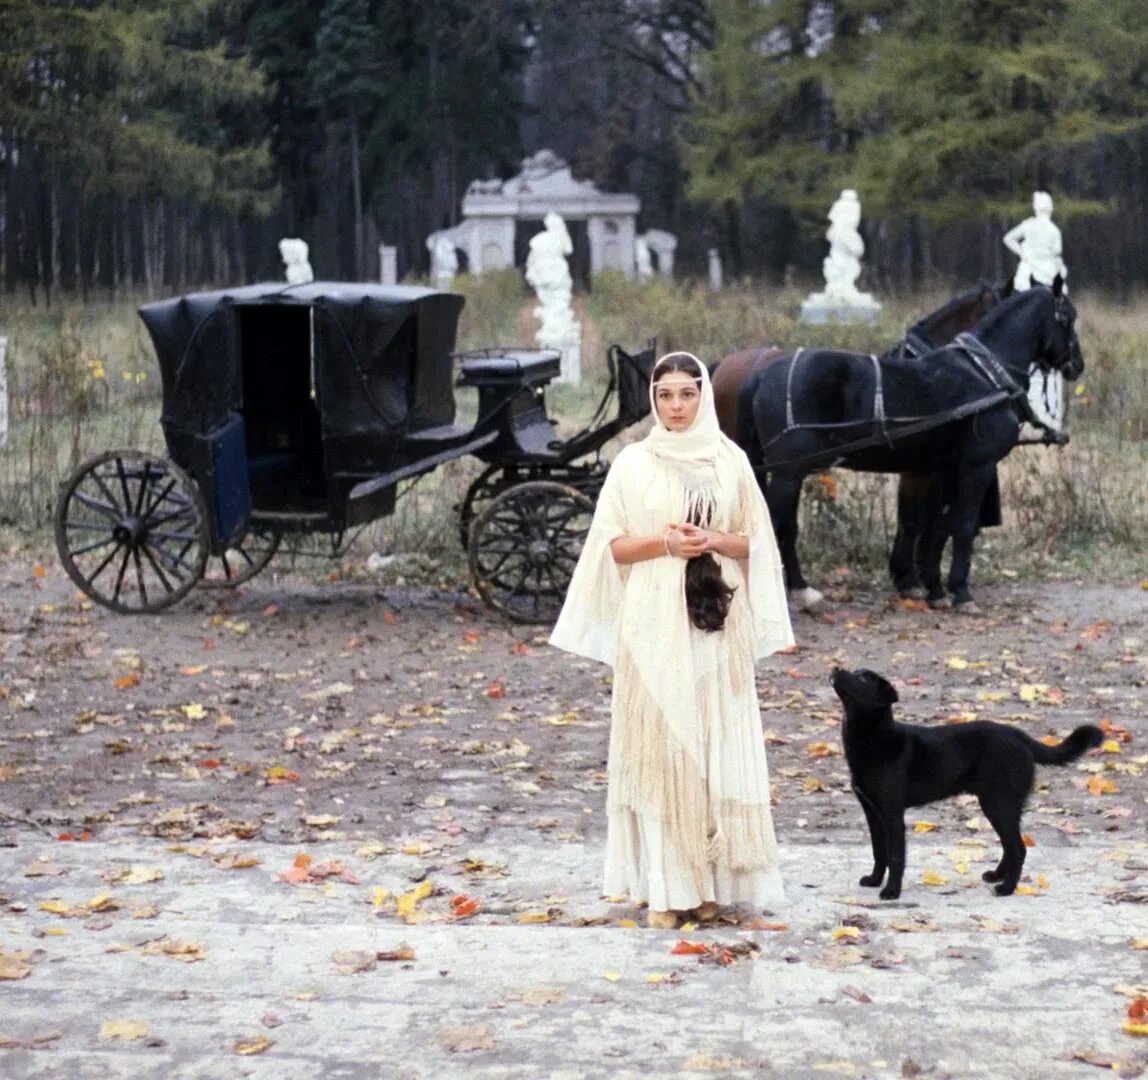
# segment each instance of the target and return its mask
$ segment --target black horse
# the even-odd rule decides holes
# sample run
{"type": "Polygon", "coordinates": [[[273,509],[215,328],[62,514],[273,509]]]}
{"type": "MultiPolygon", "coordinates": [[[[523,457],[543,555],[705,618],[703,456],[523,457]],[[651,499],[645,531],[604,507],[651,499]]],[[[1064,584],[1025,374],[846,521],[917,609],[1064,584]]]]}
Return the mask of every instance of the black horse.
{"type": "Polygon", "coordinates": [[[811,598],[797,557],[798,509],[803,479],[812,471],[836,464],[856,471],[927,474],[933,523],[921,546],[921,571],[930,604],[944,602],[940,565],[944,545],[951,536],[954,551],[947,585],[956,606],[972,603],[968,580],[973,542],[997,464],[1017,443],[1022,420],[1026,418],[1029,371],[1034,363],[1075,380],[1085,366],[1075,331],[1076,314],[1058,279],[1051,288],[1042,286],[1015,294],[986,314],[971,333],[920,357],[875,357],[829,349],[799,351],[787,360],[764,367],[747,380],[738,397],[740,442],[758,473],[771,513],[789,588],[808,604],[811,598]]]}

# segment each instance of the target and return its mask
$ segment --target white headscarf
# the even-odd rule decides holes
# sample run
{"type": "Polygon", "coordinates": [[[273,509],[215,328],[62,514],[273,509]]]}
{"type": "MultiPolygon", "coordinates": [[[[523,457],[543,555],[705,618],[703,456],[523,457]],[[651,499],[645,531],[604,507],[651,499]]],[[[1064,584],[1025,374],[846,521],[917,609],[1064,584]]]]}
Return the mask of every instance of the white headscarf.
{"type": "Polygon", "coordinates": [[[730,440],[721,432],[716,414],[712,386],[707,369],[695,355],[679,350],[662,356],[654,366],[649,391],[655,424],[641,444],[650,454],[666,463],[678,473],[686,490],[685,520],[702,523],[710,521],[713,513],[718,461],[730,440]],[[698,410],[690,427],[682,432],[674,432],[664,424],[658,412],[656,398],[658,369],[666,362],[679,356],[694,361],[701,375],[696,379],[701,395],[698,410]]]}

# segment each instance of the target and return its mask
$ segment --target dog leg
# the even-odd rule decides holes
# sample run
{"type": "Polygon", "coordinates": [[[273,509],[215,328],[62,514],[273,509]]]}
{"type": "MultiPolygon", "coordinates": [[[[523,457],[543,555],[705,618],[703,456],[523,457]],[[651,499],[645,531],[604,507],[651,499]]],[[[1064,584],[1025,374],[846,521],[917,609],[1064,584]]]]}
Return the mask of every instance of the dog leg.
{"type": "Polygon", "coordinates": [[[997,881],[993,892],[1000,897],[1013,894],[1019,881],[1027,853],[1020,829],[1021,807],[1004,801],[989,801],[982,797],[981,804],[983,811],[996,832],[1002,844],[1002,858],[994,871],[986,872],[982,877],[988,881],[997,881]]]}
{"type": "Polygon", "coordinates": [[[872,872],[860,879],[859,884],[865,887],[876,887],[881,885],[884,878],[888,863],[886,851],[884,827],[881,818],[867,796],[855,787],[854,790],[857,795],[865,815],[870,835],[874,864],[872,872]]]}
{"type": "Polygon", "coordinates": [[[900,896],[905,865],[905,832],[902,806],[896,806],[895,810],[884,805],[881,809],[881,816],[885,825],[886,850],[888,862],[888,881],[879,894],[880,899],[896,899],[900,896]]]}

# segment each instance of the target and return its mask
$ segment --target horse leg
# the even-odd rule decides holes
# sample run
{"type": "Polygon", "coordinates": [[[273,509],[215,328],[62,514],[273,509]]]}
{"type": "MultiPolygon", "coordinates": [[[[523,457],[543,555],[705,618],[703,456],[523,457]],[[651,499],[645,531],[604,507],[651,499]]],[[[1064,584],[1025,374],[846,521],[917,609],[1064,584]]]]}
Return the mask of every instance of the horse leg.
{"type": "Polygon", "coordinates": [[[962,470],[957,483],[957,489],[950,510],[953,551],[947,585],[955,607],[966,612],[975,612],[976,608],[968,583],[974,541],[979,528],[982,506],[995,474],[995,462],[962,470]]]}
{"type": "Polygon", "coordinates": [[[799,504],[804,475],[775,471],[771,475],[764,492],[769,509],[778,545],[788,591],[794,598],[801,610],[814,611],[819,607],[823,599],[822,594],[808,585],[802,573],[797,551],[799,504]]]}
{"type": "Polygon", "coordinates": [[[941,476],[932,476],[919,503],[921,527],[914,553],[914,561],[925,591],[925,598],[930,607],[947,606],[948,600],[942,582],[941,565],[944,549],[950,535],[951,524],[949,515],[944,512],[944,485],[941,476]]]}
{"type": "Polygon", "coordinates": [[[928,489],[928,477],[920,474],[902,473],[899,478],[897,504],[897,530],[889,560],[889,571],[896,590],[903,596],[914,596],[922,593],[920,575],[917,568],[916,551],[919,539],[927,527],[926,504],[928,489]]]}

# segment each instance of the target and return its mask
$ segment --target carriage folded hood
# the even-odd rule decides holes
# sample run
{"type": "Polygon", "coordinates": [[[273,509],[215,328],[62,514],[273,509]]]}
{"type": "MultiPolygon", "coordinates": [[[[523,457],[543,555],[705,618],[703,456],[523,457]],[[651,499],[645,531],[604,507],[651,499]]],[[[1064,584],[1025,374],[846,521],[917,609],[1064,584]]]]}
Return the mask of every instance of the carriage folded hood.
{"type": "Polygon", "coordinates": [[[391,434],[452,423],[454,416],[451,355],[464,298],[454,294],[418,287],[319,282],[293,287],[278,282],[190,294],[142,306],[139,312],[155,346],[163,385],[163,423],[166,430],[204,434],[222,425],[242,405],[243,351],[237,312],[250,305],[311,308],[314,370],[324,427],[327,435],[391,434]]]}

